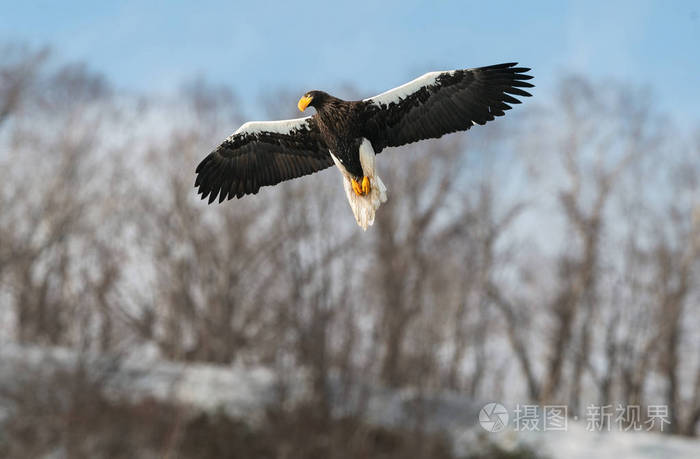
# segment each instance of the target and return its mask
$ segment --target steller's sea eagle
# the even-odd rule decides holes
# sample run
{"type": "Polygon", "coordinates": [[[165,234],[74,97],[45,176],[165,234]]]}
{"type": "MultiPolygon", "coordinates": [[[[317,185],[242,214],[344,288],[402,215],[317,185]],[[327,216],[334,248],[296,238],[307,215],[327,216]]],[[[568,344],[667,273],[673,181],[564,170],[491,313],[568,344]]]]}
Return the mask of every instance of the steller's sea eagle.
{"type": "Polygon", "coordinates": [[[403,85],[373,97],[359,101],[344,101],[321,91],[309,91],[298,101],[298,109],[303,112],[309,105],[317,110],[313,116],[288,120],[246,122],[197,165],[195,186],[202,198],[212,202],[218,197],[219,201],[256,193],[260,188],[316,172],[335,164],[341,172],[347,197],[358,224],[364,229],[373,223],[376,210],[386,199],[386,188],[375,170],[375,155],[387,147],[395,147],[425,139],[438,138],[445,134],[469,129],[476,124],[483,125],[521,102],[513,96],[531,96],[523,88],[531,88],[529,68],[517,67],[517,62],[470,69],[431,72],[403,85]]]}

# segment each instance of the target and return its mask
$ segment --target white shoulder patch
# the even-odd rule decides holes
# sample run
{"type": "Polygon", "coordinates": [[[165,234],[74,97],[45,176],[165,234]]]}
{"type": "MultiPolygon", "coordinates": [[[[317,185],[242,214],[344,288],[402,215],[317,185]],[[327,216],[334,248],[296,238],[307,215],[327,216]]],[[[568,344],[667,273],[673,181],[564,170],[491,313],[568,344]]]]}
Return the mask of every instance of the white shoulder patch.
{"type": "Polygon", "coordinates": [[[377,105],[394,103],[398,103],[400,100],[417,91],[422,87],[434,84],[439,76],[445,74],[452,74],[456,71],[452,70],[453,71],[436,71],[427,73],[409,82],[380,94],[364,100],[368,102],[372,102],[377,105]]]}
{"type": "Polygon", "coordinates": [[[253,134],[265,132],[269,132],[283,134],[290,134],[293,130],[305,127],[310,116],[307,117],[294,119],[271,121],[254,121],[246,122],[233,133],[229,138],[233,137],[234,135],[244,133],[253,134]]]}

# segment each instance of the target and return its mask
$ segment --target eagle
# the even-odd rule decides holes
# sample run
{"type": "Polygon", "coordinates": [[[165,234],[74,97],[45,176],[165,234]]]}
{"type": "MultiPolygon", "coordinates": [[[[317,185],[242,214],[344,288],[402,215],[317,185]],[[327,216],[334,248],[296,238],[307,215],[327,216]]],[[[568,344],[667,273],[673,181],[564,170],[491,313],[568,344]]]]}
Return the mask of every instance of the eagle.
{"type": "Polygon", "coordinates": [[[195,187],[201,197],[210,203],[257,193],[260,188],[310,174],[335,165],[341,173],[345,192],[358,225],[364,229],[373,224],[376,211],[387,198],[387,189],[377,173],[374,156],[388,147],[397,147],[426,139],[438,138],[446,134],[470,129],[474,125],[482,125],[504,114],[512,105],[522,103],[517,97],[532,96],[524,88],[531,88],[529,68],[519,67],[516,62],[476,68],[429,72],[407,83],[373,97],[357,101],[346,101],[319,90],[308,91],[299,99],[298,108],[302,113],[310,106],[317,112],[312,116],[287,120],[246,122],[201,161],[196,169],[195,187]]]}

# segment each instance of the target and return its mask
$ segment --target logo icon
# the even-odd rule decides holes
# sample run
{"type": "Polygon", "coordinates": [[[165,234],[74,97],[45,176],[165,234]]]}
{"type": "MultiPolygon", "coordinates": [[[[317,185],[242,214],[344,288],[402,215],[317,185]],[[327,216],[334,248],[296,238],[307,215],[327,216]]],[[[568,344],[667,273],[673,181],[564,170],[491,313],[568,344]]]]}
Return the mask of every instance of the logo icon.
{"type": "Polygon", "coordinates": [[[482,428],[489,432],[493,433],[502,431],[507,425],[509,417],[507,409],[499,403],[487,403],[479,412],[479,422],[482,428]]]}

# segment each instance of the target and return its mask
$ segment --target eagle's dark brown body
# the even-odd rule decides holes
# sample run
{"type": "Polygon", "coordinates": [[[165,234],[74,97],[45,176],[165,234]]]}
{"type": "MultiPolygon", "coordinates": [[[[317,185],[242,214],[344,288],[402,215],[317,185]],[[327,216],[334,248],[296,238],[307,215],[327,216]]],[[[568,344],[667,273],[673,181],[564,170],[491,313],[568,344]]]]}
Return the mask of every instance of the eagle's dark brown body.
{"type": "Polygon", "coordinates": [[[320,91],[312,91],[308,94],[313,95],[314,101],[313,106],[318,111],[312,118],[316,120],[321,138],[328,147],[329,151],[333,153],[342,163],[350,173],[359,178],[364,176],[359,158],[359,147],[364,136],[362,118],[362,106],[367,103],[355,101],[345,101],[320,91]]]}

